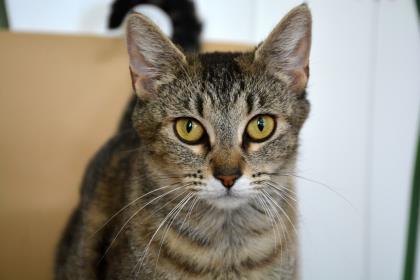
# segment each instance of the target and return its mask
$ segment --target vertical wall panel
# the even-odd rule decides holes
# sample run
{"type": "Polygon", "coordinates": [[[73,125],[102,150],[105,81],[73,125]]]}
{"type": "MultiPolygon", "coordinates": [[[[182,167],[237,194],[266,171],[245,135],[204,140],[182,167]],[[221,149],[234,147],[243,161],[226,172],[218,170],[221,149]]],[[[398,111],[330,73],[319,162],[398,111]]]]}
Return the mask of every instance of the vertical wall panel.
{"type": "Polygon", "coordinates": [[[369,159],[368,142],[371,114],[370,110],[371,102],[372,59],[374,34],[373,28],[375,8],[375,1],[321,1],[309,2],[313,15],[313,45],[311,61],[311,75],[308,90],[312,106],[312,111],[302,136],[301,160],[299,167],[301,174],[327,184],[332,190],[311,182],[299,181],[300,202],[302,214],[301,223],[302,258],[303,262],[303,279],[333,279],[348,280],[365,279],[366,259],[365,251],[366,243],[367,192],[368,164],[369,159]]]}
{"type": "MultiPolygon", "coordinates": [[[[313,47],[311,57],[311,76],[307,94],[312,104],[312,111],[303,131],[301,152],[298,167],[298,174],[328,184],[328,187],[301,179],[297,179],[300,197],[300,220],[302,271],[303,279],[365,279],[366,263],[366,233],[368,164],[369,160],[368,141],[370,125],[373,69],[374,16],[376,4],[372,1],[308,1],[313,14],[313,47]]],[[[261,40],[288,10],[302,1],[261,1],[258,6],[257,28],[256,39],[261,40]]]]}
{"type": "Polygon", "coordinates": [[[402,1],[381,1],[378,20],[378,39],[375,70],[375,80],[373,110],[373,120],[371,144],[372,154],[371,169],[372,173],[370,182],[371,192],[369,205],[370,209],[370,233],[369,238],[370,250],[370,262],[369,279],[401,279],[402,274],[409,206],[409,197],[413,174],[413,162],[415,158],[415,148],[419,130],[420,94],[420,45],[418,20],[414,1],[406,0],[402,1]]]}

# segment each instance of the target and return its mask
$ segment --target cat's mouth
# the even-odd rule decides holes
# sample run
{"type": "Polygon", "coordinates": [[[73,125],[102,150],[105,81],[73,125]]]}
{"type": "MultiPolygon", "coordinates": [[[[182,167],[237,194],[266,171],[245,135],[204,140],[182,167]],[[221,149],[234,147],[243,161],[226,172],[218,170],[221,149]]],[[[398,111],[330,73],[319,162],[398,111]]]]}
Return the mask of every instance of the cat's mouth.
{"type": "Polygon", "coordinates": [[[252,196],[253,190],[252,186],[248,183],[250,182],[248,178],[243,178],[238,180],[232,187],[228,188],[224,187],[219,181],[213,178],[208,181],[206,186],[201,190],[199,194],[202,199],[206,200],[209,204],[213,205],[218,208],[229,209],[236,208],[248,202],[250,197],[252,196]]]}
{"type": "Polygon", "coordinates": [[[205,192],[201,195],[203,200],[204,199],[210,204],[218,208],[225,209],[230,209],[237,208],[244,204],[248,201],[250,196],[248,193],[236,192],[229,189],[224,191],[218,192],[205,192]]]}
{"type": "Polygon", "coordinates": [[[247,197],[247,195],[236,192],[229,189],[230,190],[222,191],[206,191],[202,192],[201,196],[206,199],[216,200],[219,199],[243,199],[247,197]]]}
{"type": "Polygon", "coordinates": [[[242,205],[248,201],[247,197],[242,196],[235,194],[234,195],[231,191],[227,191],[223,194],[221,194],[214,197],[209,198],[205,199],[211,204],[218,208],[225,209],[231,209],[240,207],[242,205]]]}
{"type": "Polygon", "coordinates": [[[235,199],[244,198],[240,195],[239,195],[231,190],[232,189],[229,189],[224,192],[217,195],[212,199],[235,199]]]}

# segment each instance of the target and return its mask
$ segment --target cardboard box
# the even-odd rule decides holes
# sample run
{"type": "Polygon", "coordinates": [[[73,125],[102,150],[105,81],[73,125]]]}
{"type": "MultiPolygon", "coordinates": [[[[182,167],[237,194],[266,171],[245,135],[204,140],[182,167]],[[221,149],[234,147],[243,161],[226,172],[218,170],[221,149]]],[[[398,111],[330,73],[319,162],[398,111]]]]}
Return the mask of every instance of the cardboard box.
{"type": "MultiPolygon", "coordinates": [[[[124,41],[119,38],[103,38],[84,36],[62,36],[0,32],[0,178],[0,239],[2,246],[0,252],[0,279],[52,279],[53,261],[56,244],[72,210],[77,203],[79,187],[87,162],[114,131],[131,92],[131,84],[129,80],[127,56],[124,41]]],[[[247,50],[250,46],[210,43],[204,45],[204,51],[223,50],[247,50]]]]}

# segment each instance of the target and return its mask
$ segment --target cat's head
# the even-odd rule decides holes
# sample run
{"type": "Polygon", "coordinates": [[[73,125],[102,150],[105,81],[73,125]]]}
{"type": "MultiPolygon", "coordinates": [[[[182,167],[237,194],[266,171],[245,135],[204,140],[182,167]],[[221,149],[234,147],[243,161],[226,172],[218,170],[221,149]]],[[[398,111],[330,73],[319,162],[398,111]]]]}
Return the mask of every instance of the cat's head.
{"type": "Polygon", "coordinates": [[[299,131],[309,112],[309,104],[304,94],[309,74],[309,57],[311,41],[311,15],[306,5],[301,5],[291,11],[274,29],[264,42],[250,53],[218,53],[186,55],[169,40],[150,20],[139,14],[133,14],[128,18],[127,37],[132,83],[139,100],[133,116],[133,122],[140,136],[142,144],[142,159],[149,176],[159,187],[170,184],[193,193],[198,197],[219,208],[232,208],[239,207],[264,190],[273,187],[273,178],[281,172],[288,172],[293,168],[297,151],[299,131]]]}

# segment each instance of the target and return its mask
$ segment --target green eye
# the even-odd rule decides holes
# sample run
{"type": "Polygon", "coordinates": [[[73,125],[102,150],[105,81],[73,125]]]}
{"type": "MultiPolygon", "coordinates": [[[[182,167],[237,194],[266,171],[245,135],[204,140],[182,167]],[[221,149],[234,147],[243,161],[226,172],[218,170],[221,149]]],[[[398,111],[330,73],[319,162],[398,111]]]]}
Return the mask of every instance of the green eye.
{"type": "Polygon", "coordinates": [[[257,142],[261,142],[269,138],[272,134],[274,130],[275,126],[275,122],[274,118],[268,115],[259,115],[255,117],[248,123],[246,130],[247,133],[251,140],[257,142]]]}
{"type": "Polygon", "coordinates": [[[195,144],[201,139],[204,134],[204,129],[201,124],[197,121],[191,118],[181,118],[177,120],[176,121],[175,126],[175,130],[178,137],[184,142],[188,144],[195,144]]]}

